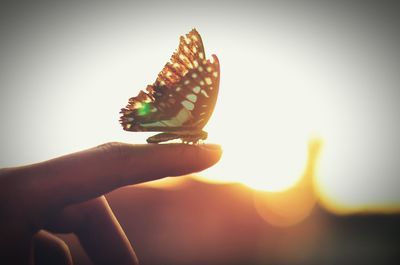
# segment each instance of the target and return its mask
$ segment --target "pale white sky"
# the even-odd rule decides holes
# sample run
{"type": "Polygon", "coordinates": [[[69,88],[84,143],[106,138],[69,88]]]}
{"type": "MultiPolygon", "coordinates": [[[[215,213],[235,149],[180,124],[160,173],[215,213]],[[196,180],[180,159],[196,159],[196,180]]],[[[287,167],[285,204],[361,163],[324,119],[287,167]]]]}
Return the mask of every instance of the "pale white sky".
{"type": "Polygon", "coordinates": [[[2,8],[1,21],[0,71],[1,166],[11,166],[36,162],[110,141],[119,141],[144,143],[149,134],[124,132],[118,124],[119,109],[126,105],[128,99],[153,81],[178,44],[178,37],[196,27],[202,36],[207,55],[217,53],[221,64],[220,94],[215,112],[206,129],[209,133],[209,142],[222,143],[224,150],[224,157],[219,166],[205,173],[209,178],[239,181],[261,188],[274,189],[283,187],[297,178],[304,166],[307,142],[312,135],[319,135],[325,141],[319,173],[319,183],[329,196],[341,203],[354,204],[400,203],[399,131],[400,99],[399,81],[400,57],[399,22],[394,8],[365,3],[361,5],[313,4],[307,0],[282,3],[234,2],[167,2],[147,1],[142,3],[127,2],[99,3],[52,3],[16,5],[2,8]]]}

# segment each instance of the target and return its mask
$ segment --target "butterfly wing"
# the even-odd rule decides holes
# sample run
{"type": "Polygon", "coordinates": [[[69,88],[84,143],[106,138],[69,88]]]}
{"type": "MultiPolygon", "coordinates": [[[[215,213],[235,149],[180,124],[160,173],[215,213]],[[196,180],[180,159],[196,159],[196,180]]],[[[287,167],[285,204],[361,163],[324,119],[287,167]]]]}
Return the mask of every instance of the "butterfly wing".
{"type": "MultiPolygon", "coordinates": [[[[208,60],[204,60],[194,69],[189,71],[187,75],[182,79],[183,87],[178,93],[180,92],[181,104],[185,110],[190,111],[192,118],[185,123],[183,127],[188,127],[194,130],[200,130],[205,126],[212,114],[215,107],[218,96],[219,88],[219,80],[220,72],[218,59],[216,55],[213,55],[213,61],[208,60]]],[[[178,86],[176,89],[179,90],[178,86]]]]}
{"type": "Polygon", "coordinates": [[[219,63],[217,57],[213,54],[213,61],[207,60],[205,56],[203,44],[200,36],[194,28],[191,32],[180,38],[180,43],[178,49],[172,56],[170,60],[159,74],[153,85],[149,85],[145,91],[140,91],[139,95],[130,99],[128,105],[120,111],[122,115],[120,121],[124,129],[128,131],[154,131],[167,132],[188,131],[201,130],[207,122],[211,115],[215,106],[219,87],[219,63]]]}
{"type": "Polygon", "coordinates": [[[165,86],[170,89],[175,87],[178,82],[187,74],[189,70],[194,69],[201,61],[205,59],[205,55],[204,48],[200,34],[194,29],[184,36],[181,36],[179,45],[176,51],[171,57],[169,62],[167,63],[159,74],[154,84],[155,87],[161,87],[165,86]]]}

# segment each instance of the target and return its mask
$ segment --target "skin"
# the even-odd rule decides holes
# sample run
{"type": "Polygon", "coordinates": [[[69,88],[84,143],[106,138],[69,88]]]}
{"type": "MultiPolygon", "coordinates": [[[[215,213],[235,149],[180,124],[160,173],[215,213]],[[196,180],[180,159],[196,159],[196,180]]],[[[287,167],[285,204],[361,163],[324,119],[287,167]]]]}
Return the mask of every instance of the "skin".
{"type": "Polygon", "coordinates": [[[138,260],[130,243],[103,195],[119,187],[146,182],[170,176],[179,176],[200,171],[213,165],[220,159],[221,151],[220,146],[209,144],[195,145],[173,144],[151,145],[135,145],[120,143],[110,143],[36,164],[0,170],[0,264],[73,264],[68,248],[62,240],[56,237],[53,233],[75,233],[86,252],[94,264],[138,264],[138,260]]]}

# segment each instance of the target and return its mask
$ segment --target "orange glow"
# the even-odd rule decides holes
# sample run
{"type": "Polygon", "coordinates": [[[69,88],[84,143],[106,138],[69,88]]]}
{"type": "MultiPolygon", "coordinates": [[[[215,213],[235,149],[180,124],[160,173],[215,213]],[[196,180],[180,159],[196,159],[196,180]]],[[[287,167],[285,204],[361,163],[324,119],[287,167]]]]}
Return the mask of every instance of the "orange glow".
{"type": "Polygon", "coordinates": [[[302,221],[311,213],[316,201],[313,195],[305,191],[297,191],[291,190],[285,192],[279,193],[257,192],[254,193],[254,204],[257,211],[262,218],[269,223],[275,226],[289,226],[294,225],[302,221]]]}
{"type": "Polygon", "coordinates": [[[259,191],[254,193],[254,204],[257,211],[264,220],[273,225],[278,226],[288,226],[296,224],[305,219],[311,212],[316,202],[316,199],[313,186],[313,179],[315,179],[317,159],[321,145],[320,141],[315,140],[310,142],[309,147],[308,163],[301,179],[294,187],[282,192],[261,192],[259,191]]]}
{"type": "MultiPolygon", "coordinates": [[[[252,76],[263,76],[268,72],[268,78],[258,82],[251,78],[240,79],[224,77],[233,77],[243,75],[221,51],[221,86],[215,110],[205,129],[209,134],[207,141],[221,144],[224,151],[221,161],[216,165],[200,174],[209,182],[234,182],[241,183],[253,189],[264,191],[282,191],[290,188],[299,180],[307,160],[307,142],[311,135],[322,127],[321,121],[327,117],[322,117],[321,113],[314,110],[323,108],[314,96],[320,93],[316,87],[311,88],[302,86],[302,76],[297,71],[292,78],[288,78],[287,68],[281,69],[276,66],[270,68],[260,67],[253,68],[252,76]]],[[[276,62],[284,60],[276,58],[276,62]]],[[[248,65],[255,65],[249,61],[248,65]]]]}
{"type": "MultiPolygon", "coordinates": [[[[252,193],[254,206],[259,215],[267,222],[272,225],[284,227],[294,225],[300,222],[309,216],[316,203],[321,203],[321,206],[334,213],[343,215],[358,212],[366,213],[370,212],[377,213],[400,213],[400,207],[397,203],[382,205],[358,205],[352,206],[348,204],[344,204],[329,196],[329,194],[324,188],[319,181],[318,174],[319,158],[323,140],[316,139],[309,141],[307,158],[305,163],[303,173],[293,178],[288,189],[277,191],[267,191],[262,185],[250,185],[246,178],[239,179],[236,181],[252,188],[252,193]]],[[[139,185],[141,186],[173,190],[180,189],[185,185],[187,178],[168,178],[139,185]]],[[[228,183],[234,181],[224,180],[215,175],[214,179],[210,177],[206,178],[201,175],[191,175],[191,177],[204,182],[211,183],[228,183]]],[[[323,152],[321,157],[323,159],[323,152]]]]}
{"type": "Polygon", "coordinates": [[[266,191],[283,191],[291,187],[296,184],[300,177],[307,159],[306,146],[306,140],[302,140],[298,137],[273,136],[271,131],[269,138],[263,140],[259,143],[249,143],[245,141],[237,141],[233,138],[225,137],[221,136],[221,144],[224,152],[220,162],[211,168],[201,173],[202,181],[213,183],[230,183],[234,182],[243,184],[255,190],[266,191]]]}

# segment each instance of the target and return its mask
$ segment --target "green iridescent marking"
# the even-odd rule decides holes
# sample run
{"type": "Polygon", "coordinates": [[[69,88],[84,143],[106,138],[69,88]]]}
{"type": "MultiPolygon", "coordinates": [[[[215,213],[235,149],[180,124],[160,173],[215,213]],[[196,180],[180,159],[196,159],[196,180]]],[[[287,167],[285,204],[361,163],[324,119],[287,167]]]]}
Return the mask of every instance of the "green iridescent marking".
{"type": "Polygon", "coordinates": [[[141,107],[139,108],[137,112],[139,116],[143,116],[147,115],[150,111],[150,104],[148,103],[142,103],[141,107]]]}

